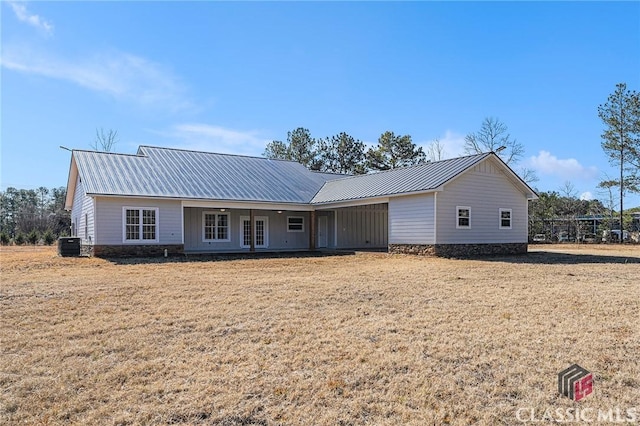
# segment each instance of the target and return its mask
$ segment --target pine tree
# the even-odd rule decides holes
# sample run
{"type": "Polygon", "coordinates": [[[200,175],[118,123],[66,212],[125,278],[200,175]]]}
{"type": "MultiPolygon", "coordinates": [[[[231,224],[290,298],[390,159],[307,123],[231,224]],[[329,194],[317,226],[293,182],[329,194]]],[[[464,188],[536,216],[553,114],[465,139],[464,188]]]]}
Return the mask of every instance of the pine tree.
{"type": "Polygon", "coordinates": [[[610,163],[619,167],[619,179],[616,186],[619,186],[620,202],[619,220],[621,234],[623,230],[624,198],[626,191],[640,192],[640,95],[635,91],[628,90],[625,83],[616,84],[616,89],[608,98],[606,103],[598,107],[598,115],[605,125],[605,129],[602,135],[602,148],[609,158],[610,163]]]}
{"type": "Polygon", "coordinates": [[[395,135],[392,131],[387,131],[382,134],[378,140],[378,145],[374,148],[370,148],[367,152],[367,164],[369,168],[376,170],[386,170],[413,165],[426,163],[426,156],[421,147],[417,147],[412,141],[411,136],[407,135],[395,135]]]}

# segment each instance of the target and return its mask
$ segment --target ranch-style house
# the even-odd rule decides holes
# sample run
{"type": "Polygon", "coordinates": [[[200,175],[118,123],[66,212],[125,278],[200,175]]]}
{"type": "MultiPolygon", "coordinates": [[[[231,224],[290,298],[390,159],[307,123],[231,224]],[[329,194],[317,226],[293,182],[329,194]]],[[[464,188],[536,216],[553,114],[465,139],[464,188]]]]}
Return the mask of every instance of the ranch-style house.
{"type": "Polygon", "coordinates": [[[293,161],[145,146],[140,146],[135,155],[78,150],[72,151],[67,188],[66,209],[71,210],[72,236],[80,237],[83,253],[98,256],[142,256],[167,254],[225,253],[360,249],[384,249],[390,252],[450,256],[527,253],[528,201],[537,197],[534,191],[494,153],[479,154],[356,176],[314,172],[293,161]]]}

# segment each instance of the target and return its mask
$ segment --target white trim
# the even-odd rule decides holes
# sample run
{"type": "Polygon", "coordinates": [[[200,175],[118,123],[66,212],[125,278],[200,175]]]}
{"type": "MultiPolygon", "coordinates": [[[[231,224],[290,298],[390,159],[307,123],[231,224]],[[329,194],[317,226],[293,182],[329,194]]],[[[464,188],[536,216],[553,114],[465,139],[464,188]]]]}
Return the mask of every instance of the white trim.
{"type": "MultiPolygon", "coordinates": [[[[305,231],[305,220],[304,216],[287,216],[286,218],[286,222],[287,232],[298,233],[304,233],[305,231]],[[291,225],[289,221],[291,219],[301,219],[301,223],[299,224],[300,226],[301,224],[301,229],[297,230],[293,229],[295,230],[290,229],[290,225],[291,225]]],[[[293,225],[298,225],[298,224],[297,223],[293,225]]]]}
{"type": "Polygon", "coordinates": [[[493,163],[499,167],[503,172],[512,185],[518,186],[525,191],[520,191],[527,199],[532,200],[538,199],[538,197],[533,189],[531,189],[527,183],[522,180],[503,160],[501,160],[497,154],[491,152],[491,155],[486,156],[480,161],[475,163],[466,169],[462,171],[442,185],[445,186],[451,183],[470,170],[484,162],[492,159],[493,163]]]}
{"type": "Polygon", "coordinates": [[[231,218],[229,213],[227,212],[204,210],[202,213],[202,218],[201,222],[202,228],[202,232],[201,236],[202,238],[202,242],[231,242],[231,218]],[[227,239],[217,239],[218,231],[218,220],[219,216],[227,216],[227,239]],[[205,229],[206,225],[205,215],[214,215],[214,222],[213,233],[216,238],[210,239],[205,238],[206,233],[205,229]]]}
{"type": "Polygon", "coordinates": [[[437,244],[437,193],[438,192],[434,193],[434,229],[433,236],[434,234],[434,239],[433,243],[436,244],[437,244]]]}
{"type": "Polygon", "coordinates": [[[123,244],[135,244],[158,243],[159,241],[160,228],[159,219],[159,207],[127,206],[122,206],[122,238],[123,244]],[[140,239],[126,239],[126,228],[127,224],[126,219],[126,214],[127,210],[136,210],[140,212],[139,234],[140,239]],[[143,228],[144,224],[143,215],[144,210],[155,211],[155,239],[143,239],[143,228]]]}
{"type": "Polygon", "coordinates": [[[72,152],[71,161],[67,185],[67,193],[66,193],[64,210],[71,211],[73,207],[73,203],[75,192],[77,188],[78,169],[72,152]]]}
{"type": "MultiPolygon", "coordinates": [[[[254,222],[252,225],[252,233],[254,244],[254,248],[268,248],[269,244],[269,216],[254,216],[254,222]],[[264,244],[260,245],[256,244],[257,224],[258,221],[264,221],[264,244]]],[[[250,220],[250,216],[240,216],[240,220],[239,222],[240,226],[239,244],[241,248],[250,248],[250,245],[244,245],[244,222],[250,220]]]]}
{"type": "Polygon", "coordinates": [[[268,248],[269,244],[269,216],[254,216],[254,222],[253,226],[255,227],[253,229],[254,243],[257,236],[257,221],[264,221],[264,244],[262,245],[255,244],[254,247],[257,248],[268,248]]]}
{"type": "Polygon", "coordinates": [[[503,208],[499,208],[499,214],[498,219],[499,229],[512,229],[513,217],[512,209],[503,208]],[[506,212],[508,211],[509,213],[509,226],[503,226],[502,223],[502,212],[506,212]]]}
{"type": "Polygon", "coordinates": [[[184,245],[185,230],[184,217],[184,211],[185,207],[184,206],[184,202],[181,202],[181,244],[184,245]]]}
{"type": "MultiPolygon", "coordinates": [[[[367,198],[352,200],[332,202],[322,203],[324,204],[316,203],[312,204],[316,210],[331,209],[367,205],[387,203],[389,202],[389,197],[381,197],[367,198]]],[[[398,194],[398,196],[403,195],[408,195],[406,194],[398,194]]]]}
{"type": "Polygon", "coordinates": [[[459,229],[471,229],[471,208],[467,206],[456,206],[455,214],[455,218],[456,228],[459,229]],[[459,223],[460,215],[459,217],[460,210],[468,210],[468,217],[469,225],[467,226],[463,226],[459,225],[459,223]]]}
{"type": "Polygon", "coordinates": [[[239,240],[239,244],[241,248],[250,248],[250,245],[245,245],[244,242],[244,222],[246,221],[250,221],[250,216],[240,216],[239,219],[240,231],[239,240]]]}
{"type": "Polygon", "coordinates": [[[96,197],[91,197],[92,199],[93,215],[93,231],[92,236],[93,244],[98,244],[97,237],[97,229],[98,217],[96,205],[97,204],[96,197]]]}
{"type": "Polygon", "coordinates": [[[234,201],[214,200],[210,201],[196,200],[182,200],[183,207],[196,207],[212,209],[218,209],[222,208],[229,209],[243,209],[247,210],[251,209],[258,210],[265,210],[300,211],[310,211],[314,210],[314,206],[307,204],[301,204],[293,203],[289,204],[283,203],[265,203],[249,201],[248,202],[238,201],[234,201]]]}

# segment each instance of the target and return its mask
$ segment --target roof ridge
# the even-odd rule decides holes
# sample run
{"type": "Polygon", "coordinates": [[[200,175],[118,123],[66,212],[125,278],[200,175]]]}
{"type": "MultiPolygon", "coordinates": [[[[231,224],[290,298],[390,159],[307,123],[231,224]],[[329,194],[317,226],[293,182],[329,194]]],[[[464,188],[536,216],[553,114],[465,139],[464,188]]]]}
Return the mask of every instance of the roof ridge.
{"type": "Polygon", "coordinates": [[[102,154],[113,155],[124,156],[137,157],[141,158],[145,156],[138,154],[112,152],[102,151],[91,150],[81,149],[72,149],[72,153],[76,152],[80,152],[94,154],[102,154]]]}
{"type": "Polygon", "coordinates": [[[369,173],[353,175],[346,176],[343,178],[333,180],[330,182],[340,181],[348,179],[357,178],[364,176],[368,176],[377,175],[400,170],[405,170],[413,168],[422,167],[429,165],[432,165],[466,158],[477,157],[481,158],[489,155],[494,152],[486,152],[484,153],[480,153],[457,157],[434,161],[428,161],[424,163],[417,164],[383,170],[374,171],[373,173],[369,173]]]}
{"type": "Polygon", "coordinates": [[[172,151],[189,152],[193,153],[226,156],[238,157],[245,158],[250,158],[262,160],[278,161],[287,162],[303,165],[295,160],[288,160],[284,159],[272,158],[262,156],[252,155],[236,154],[215,152],[182,148],[175,148],[158,146],[146,145],[140,145],[138,149],[144,148],[159,149],[172,151]]]}

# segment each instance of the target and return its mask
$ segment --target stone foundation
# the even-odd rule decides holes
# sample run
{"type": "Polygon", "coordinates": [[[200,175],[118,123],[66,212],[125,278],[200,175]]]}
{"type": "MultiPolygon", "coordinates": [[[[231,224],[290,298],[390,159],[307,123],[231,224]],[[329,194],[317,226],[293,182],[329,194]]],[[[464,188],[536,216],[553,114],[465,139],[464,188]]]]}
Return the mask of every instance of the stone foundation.
{"type": "Polygon", "coordinates": [[[168,245],[128,245],[94,245],[92,255],[99,257],[103,257],[107,258],[114,257],[153,257],[164,256],[165,249],[167,250],[168,256],[184,254],[184,245],[180,244],[168,245]]]}
{"type": "Polygon", "coordinates": [[[489,243],[487,244],[436,244],[432,245],[424,244],[389,244],[388,248],[389,254],[411,254],[415,255],[460,258],[501,255],[527,254],[528,243],[489,243]]]}
{"type": "Polygon", "coordinates": [[[81,244],[80,251],[80,256],[88,257],[93,256],[94,250],[94,246],[89,244],[81,244]]]}

